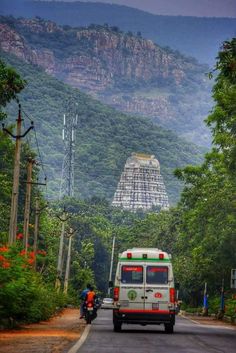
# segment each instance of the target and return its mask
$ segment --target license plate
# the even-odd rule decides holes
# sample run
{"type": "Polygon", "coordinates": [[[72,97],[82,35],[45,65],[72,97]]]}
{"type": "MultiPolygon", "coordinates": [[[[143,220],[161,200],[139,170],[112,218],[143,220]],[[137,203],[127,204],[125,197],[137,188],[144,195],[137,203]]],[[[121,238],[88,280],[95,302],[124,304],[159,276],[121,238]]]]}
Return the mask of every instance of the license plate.
{"type": "Polygon", "coordinates": [[[90,311],[93,311],[93,308],[89,308],[86,310],[90,311]]]}
{"type": "Polygon", "coordinates": [[[127,300],[124,300],[120,301],[120,306],[124,307],[128,307],[129,305],[129,301],[128,300],[126,301],[127,300]]]}
{"type": "Polygon", "coordinates": [[[159,303],[153,303],[152,305],[152,309],[159,309],[159,303]]]}

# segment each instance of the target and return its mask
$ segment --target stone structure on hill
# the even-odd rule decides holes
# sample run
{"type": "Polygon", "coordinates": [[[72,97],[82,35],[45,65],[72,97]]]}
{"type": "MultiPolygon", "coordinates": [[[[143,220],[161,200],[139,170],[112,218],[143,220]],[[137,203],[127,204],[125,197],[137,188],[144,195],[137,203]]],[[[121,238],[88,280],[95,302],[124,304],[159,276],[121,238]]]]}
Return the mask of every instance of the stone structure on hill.
{"type": "Polygon", "coordinates": [[[127,160],[116,191],[111,205],[135,212],[139,209],[146,211],[154,207],[160,207],[161,210],[168,210],[169,206],[168,198],[162,176],[160,173],[160,164],[154,155],[149,155],[138,153],[134,153],[127,160]]]}

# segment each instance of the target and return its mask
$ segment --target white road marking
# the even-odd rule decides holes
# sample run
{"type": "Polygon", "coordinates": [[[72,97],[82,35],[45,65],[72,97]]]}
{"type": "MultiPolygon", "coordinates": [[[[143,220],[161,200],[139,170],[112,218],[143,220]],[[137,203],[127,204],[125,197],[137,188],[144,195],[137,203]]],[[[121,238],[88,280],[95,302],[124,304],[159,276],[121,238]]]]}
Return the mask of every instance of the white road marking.
{"type": "Polygon", "coordinates": [[[91,328],[91,325],[87,325],[82,335],[79,339],[75,344],[75,345],[71,347],[69,351],[66,353],[77,353],[77,352],[81,346],[82,346],[86,339],[88,335],[91,328]]]}

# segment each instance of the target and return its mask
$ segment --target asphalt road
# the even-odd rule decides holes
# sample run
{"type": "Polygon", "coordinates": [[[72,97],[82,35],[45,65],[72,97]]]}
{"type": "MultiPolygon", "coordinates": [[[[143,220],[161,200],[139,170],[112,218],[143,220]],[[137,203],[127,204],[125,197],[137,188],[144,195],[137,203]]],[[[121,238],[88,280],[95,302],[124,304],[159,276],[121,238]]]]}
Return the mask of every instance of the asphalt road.
{"type": "Polygon", "coordinates": [[[202,325],[181,317],[177,317],[174,334],[165,334],[163,325],[157,326],[150,326],[130,325],[122,324],[122,332],[113,332],[112,315],[112,310],[99,310],[97,319],[93,323],[90,331],[86,340],[76,353],[236,353],[236,330],[230,327],[226,327],[207,325],[202,325]]]}

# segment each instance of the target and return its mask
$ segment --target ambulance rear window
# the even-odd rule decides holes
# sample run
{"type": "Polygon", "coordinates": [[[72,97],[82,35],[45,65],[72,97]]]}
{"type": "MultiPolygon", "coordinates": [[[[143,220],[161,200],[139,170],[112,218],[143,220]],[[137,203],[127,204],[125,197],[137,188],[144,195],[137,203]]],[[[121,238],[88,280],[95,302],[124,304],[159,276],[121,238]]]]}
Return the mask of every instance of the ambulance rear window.
{"type": "Polygon", "coordinates": [[[133,284],[138,284],[143,283],[143,267],[141,266],[132,266],[124,265],[122,266],[121,277],[121,281],[122,283],[133,284]]]}
{"type": "Polygon", "coordinates": [[[166,266],[147,266],[146,271],[146,283],[151,284],[167,284],[168,282],[168,267],[166,266]]]}

